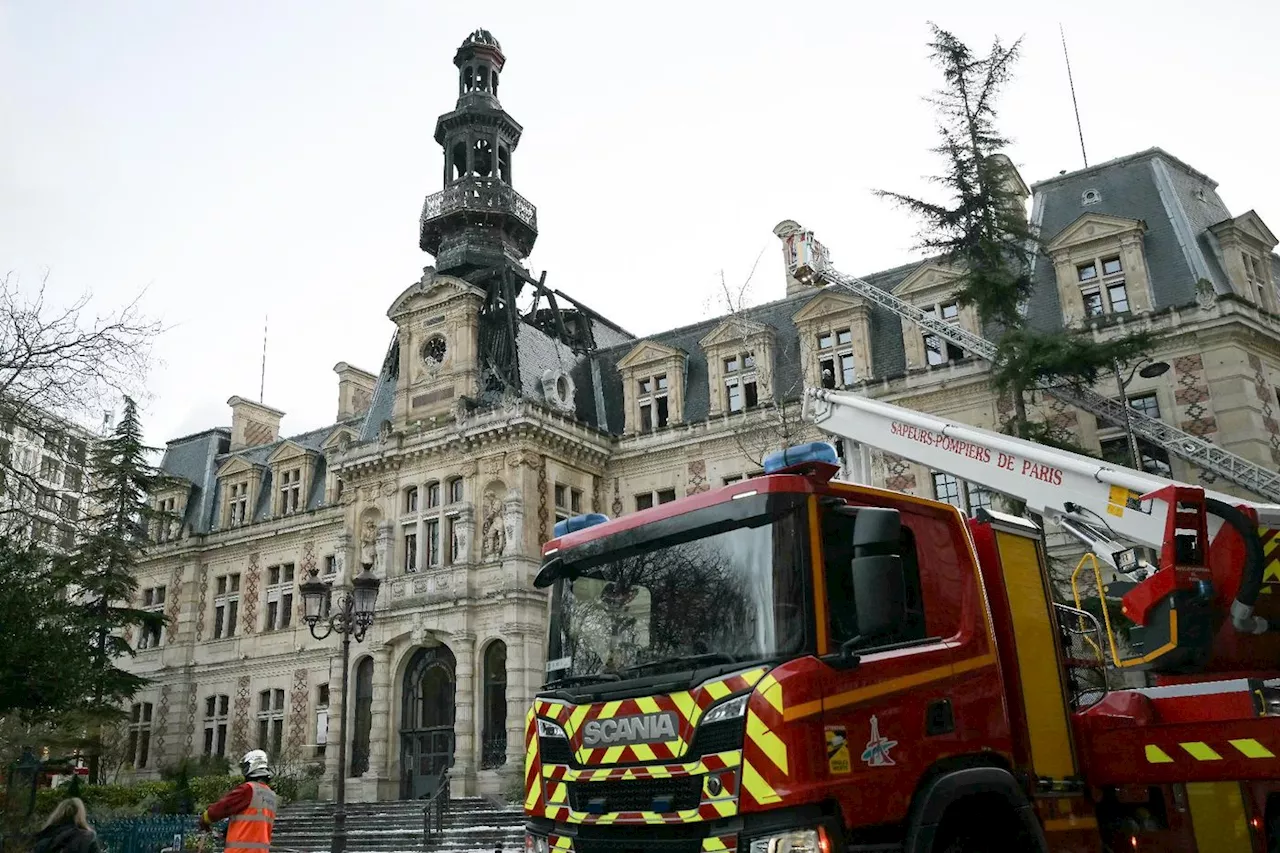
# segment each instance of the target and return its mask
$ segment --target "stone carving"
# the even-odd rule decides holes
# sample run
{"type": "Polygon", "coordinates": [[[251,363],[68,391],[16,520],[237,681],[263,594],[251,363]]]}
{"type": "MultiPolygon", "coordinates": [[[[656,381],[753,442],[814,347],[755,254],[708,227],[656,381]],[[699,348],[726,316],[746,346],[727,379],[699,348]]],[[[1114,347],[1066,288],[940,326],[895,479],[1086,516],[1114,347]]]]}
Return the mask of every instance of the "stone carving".
{"type": "Polygon", "coordinates": [[[483,518],[482,523],[481,560],[496,559],[504,553],[506,544],[506,521],[504,517],[504,503],[492,489],[486,491],[483,498],[483,518]]]}
{"type": "Polygon", "coordinates": [[[469,478],[475,475],[478,469],[477,463],[473,460],[469,460],[462,463],[458,469],[461,476],[465,478],[469,478]]]}
{"type": "Polygon", "coordinates": [[[377,543],[378,529],[375,515],[367,515],[361,529],[361,566],[368,566],[374,565],[377,558],[377,543]]]}
{"type": "Polygon", "coordinates": [[[483,468],[485,473],[490,476],[495,476],[500,475],[504,467],[505,457],[504,453],[488,457],[483,462],[483,468]]]}
{"type": "Polygon", "coordinates": [[[539,523],[538,536],[538,544],[541,545],[547,541],[549,537],[550,516],[549,507],[549,490],[546,465],[546,459],[543,458],[537,472],[538,504],[538,519],[539,523]]]}
{"type": "Polygon", "coordinates": [[[505,547],[502,553],[506,555],[514,555],[520,552],[520,544],[522,540],[523,516],[523,501],[520,493],[516,488],[508,492],[504,502],[505,547]]]}
{"type": "Polygon", "coordinates": [[[386,497],[391,497],[396,493],[397,489],[394,482],[387,482],[382,485],[382,495],[386,497]]]}
{"type": "Polygon", "coordinates": [[[708,491],[710,488],[707,481],[706,460],[694,460],[689,462],[687,467],[689,478],[685,494],[690,495],[708,491]]]}
{"type": "Polygon", "coordinates": [[[391,522],[385,522],[377,528],[375,571],[386,576],[388,567],[388,558],[391,551],[393,534],[391,522]]]}
{"type": "Polygon", "coordinates": [[[1216,293],[1213,285],[1209,280],[1201,278],[1197,281],[1196,288],[1196,301],[1201,310],[1206,311],[1212,310],[1216,302],[1216,293]]]}
{"type": "Polygon", "coordinates": [[[352,538],[349,533],[345,532],[339,535],[337,547],[334,554],[335,560],[334,565],[335,573],[339,579],[345,580],[347,569],[347,557],[352,538]]]}
{"type": "Polygon", "coordinates": [[[451,542],[452,552],[454,556],[453,563],[468,563],[469,530],[470,524],[469,511],[459,514],[451,528],[452,538],[451,542]]]}

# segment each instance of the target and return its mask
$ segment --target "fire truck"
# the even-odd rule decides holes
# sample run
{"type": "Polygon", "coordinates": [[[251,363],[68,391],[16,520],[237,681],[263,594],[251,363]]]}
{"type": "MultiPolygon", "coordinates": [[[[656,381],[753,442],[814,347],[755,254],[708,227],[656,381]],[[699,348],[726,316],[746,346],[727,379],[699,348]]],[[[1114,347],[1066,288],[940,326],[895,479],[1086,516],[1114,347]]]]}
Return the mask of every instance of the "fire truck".
{"type": "MultiPolygon", "coordinates": [[[[1280,563],[1280,506],[1241,499],[837,391],[808,389],[807,416],[850,447],[873,446],[1017,499],[1035,521],[985,507],[968,519],[953,505],[835,478],[845,461],[825,442],[784,449],[766,459],[764,475],[612,520],[594,513],[558,523],[534,585],[552,590],[545,683],[526,716],[525,808],[529,851],[735,851],[769,853],[1160,850],[1202,853],[1280,853],[1280,563]],[[1086,552],[1064,591],[1049,571],[1044,530],[1049,525],[1080,540],[1086,552]]],[[[1238,482],[1257,473],[1235,466],[1238,482]]]]}

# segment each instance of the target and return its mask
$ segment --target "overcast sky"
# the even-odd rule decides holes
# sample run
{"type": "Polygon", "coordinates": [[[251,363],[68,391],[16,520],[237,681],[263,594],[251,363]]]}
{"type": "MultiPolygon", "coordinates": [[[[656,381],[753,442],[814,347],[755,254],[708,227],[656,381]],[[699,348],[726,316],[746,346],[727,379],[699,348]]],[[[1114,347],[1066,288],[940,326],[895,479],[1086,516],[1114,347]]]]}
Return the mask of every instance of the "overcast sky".
{"type": "Polygon", "coordinates": [[[1078,2],[1042,14],[1040,3],[671,2],[619,3],[263,0],[0,0],[0,265],[33,286],[48,268],[53,296],[68,302],[87,290],[104,310],[145,292],[143,307],[169,327],[159,342],[143,416],[152,444],[229,421],[228,396],[258,394],[264,315],[271,317],[264,402],[284,410],[287,434],[329,424],[336,414],[336,361],[378,370],[393,330],[385,310],[432,260],[416,246],[421,199],[441,188],[442,155],[432,138],[435,120],[456,101],[455,47],[477,26],[493,31],[507,56],[500,101],[525,130],[513,163],[514,186],[538,207],[540,236],[529,264],[552,284],[639,335],[695,321],[716,304],[719,271],[738,284],[764,249],[750,298],[760,303],[783,295],[782,260],[771,228],[787,217],[815,229],[845,271],[864,273],[911,261],[915,222],[870,194],[876,186],[917,193],[936,166],[931,112],[921,99],[939,80],[927,57],[928,19],[975,45],[1024,37],[1022,59],[1003,103],[1003,128],[1015,141],[1010,153],[1029,183],[1082,167],[1058,28],[1066,29],[1090,163],[1159,145],[1214,178],[1235,214],[1253,208],[1280,231],[1274,41],[1280,5],[1266,0],[1226,4],[1078,2]]]}

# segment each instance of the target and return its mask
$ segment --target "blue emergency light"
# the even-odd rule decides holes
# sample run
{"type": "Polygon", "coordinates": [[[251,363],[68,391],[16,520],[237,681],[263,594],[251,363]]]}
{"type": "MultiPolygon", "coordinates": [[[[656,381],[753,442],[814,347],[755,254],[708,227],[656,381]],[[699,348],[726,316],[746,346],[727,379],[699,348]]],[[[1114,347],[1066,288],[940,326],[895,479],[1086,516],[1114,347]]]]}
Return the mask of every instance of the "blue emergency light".
{"type": "Polygon", "coordinates": [[[810,463],[824,463],[839,466],[839,459],[835,449],[831,444],[824,442],[813,442],[782,449],[770,454],[762,461],[765,474],[772,474],[799,465],[810,463]]]}
{"type": "Polygon", "coordinates": [[[576,516],[556,522],[553,529],[553,537],[558,538],[574,532],[598,525],[609,521],[608,516],[600,513],[590,513],[576,516]]]}

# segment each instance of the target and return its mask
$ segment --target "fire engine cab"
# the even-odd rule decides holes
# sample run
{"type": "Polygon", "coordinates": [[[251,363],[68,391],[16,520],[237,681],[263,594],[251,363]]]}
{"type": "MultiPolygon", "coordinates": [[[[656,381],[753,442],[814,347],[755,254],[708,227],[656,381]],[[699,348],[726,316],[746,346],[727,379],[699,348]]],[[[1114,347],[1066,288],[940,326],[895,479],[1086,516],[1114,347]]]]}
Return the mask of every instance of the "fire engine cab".
{"type": "Polygon", "coordinates": [[[932,453],[971,463],[960,475],[1024,501],[1038,519],[1078,535],[1089,550],[1065,595],[1048,572],[1044,530],[1031,520],[985,508],[969,519],[949,504],[835,479],[842,462],[831,445],[819,442],[780,451],[766,460],[764,475],[612,520],[589,514],[558,523],[535,584],[552,595],[545,682],[526,718],[526,850],[588,853],[723,851],[765,853],[1161,850],[1206,853],[1280,853],[1280,591],[1268,576],[1280,511],[1013,439],[836,393],[810,391],[811,418],[831,432],[948,470],[932,453]],[[1122,622],[1146,629],[1137,651],[1120,640],[1122,622]],[[1116,673],[1141,672],[1139,687],[1118,687],[1116,673]],[[1101,621],[1087,607],[1087,588],[1103,601],[1101,621]],[[1124,615],[1110,616],[1107,598],[1117,599],[1124,615]]]}

